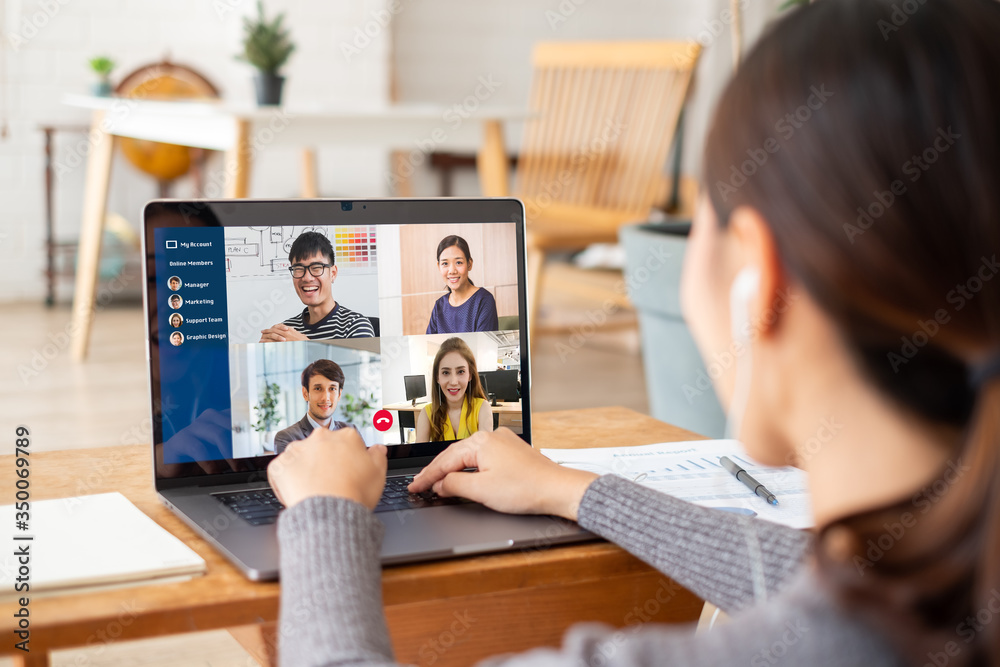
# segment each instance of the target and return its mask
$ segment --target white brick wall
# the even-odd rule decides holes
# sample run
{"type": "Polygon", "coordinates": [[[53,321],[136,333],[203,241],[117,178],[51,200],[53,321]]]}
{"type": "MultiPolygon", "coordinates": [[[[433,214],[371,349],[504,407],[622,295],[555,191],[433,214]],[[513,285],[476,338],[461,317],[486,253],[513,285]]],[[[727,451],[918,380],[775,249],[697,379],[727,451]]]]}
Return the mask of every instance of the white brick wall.
{"type": "MultiPolygon", "coordinates": [[[[65,92],[86,92],[94,79],[86,62],[92,56],[106,54],[116,59],[115,83],[129,71],[169,56],[172,61],[194,67],[216,84],[225,98],[244,103],[253,101],[252,68],[234,59],[242,32],[242,17],[256,12],[255,0],[8,0],[1,4],[7,75],[4,90],[11,134],[0,145],[0,302],[43,299],[44,221],[43,134],[37,129],[41,123],[89,124],[87,112],[60,104],[65,92]],[[10,34],[16,34],[17,50],[11,48],[10,34]]],[[[291,109],[380,105],[388,100],[389,30],[380,30],[358,57],[346,61],[339,43],[353,39],[354,28],[372,19],[372,13],[384,10],[389,0],[265,0],[268,15],[284,10],[298,49],[286,69],[286,103],[291,109]]],[[[320,152],[320,191],[325,194],[384,195],[385,158],[377,151],[326,148],[320,152]]],[[[254,196],[295,196],[299,190],[299,156],[294,150],[272,149],[261,154],[253,168],[251,191],[254,196]]],[[[156,184],[118,156],[113,169],[108,211],[122,214],[138,230],[140,206],[157,193],[156,184]]],[[[56,205],[57,238],[76,238],[79,229],[85,167],[78,166],[58,178],[56,205]]],[[[82,135],[62,133],[58,136],[56,160],[65,160],[82,135]]],[[[188,183],[177,183],[174,193],[179,196],[191,193],[188,183]]],[[[71,296],[71,285],[62,282],[59,293],[64,300],[71,296]]]]}

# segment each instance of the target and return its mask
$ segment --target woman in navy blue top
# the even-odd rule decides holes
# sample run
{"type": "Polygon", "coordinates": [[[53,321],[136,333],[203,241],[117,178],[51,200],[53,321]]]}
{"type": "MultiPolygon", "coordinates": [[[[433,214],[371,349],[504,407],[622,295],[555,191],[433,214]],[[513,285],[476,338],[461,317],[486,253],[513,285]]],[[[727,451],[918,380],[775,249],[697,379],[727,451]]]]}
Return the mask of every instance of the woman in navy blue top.
{"type": "Polygon", "coordinates": [[[437,251],[437,263],[448,292],[435,302],[430,318],[426,333],[458,333],[480,331],[498,331],[498,319],[495,299],[490,292],[473,284],[469,276],[473,263],[468,244],[461,236],[449,235],[440,242],[437,251]]]}

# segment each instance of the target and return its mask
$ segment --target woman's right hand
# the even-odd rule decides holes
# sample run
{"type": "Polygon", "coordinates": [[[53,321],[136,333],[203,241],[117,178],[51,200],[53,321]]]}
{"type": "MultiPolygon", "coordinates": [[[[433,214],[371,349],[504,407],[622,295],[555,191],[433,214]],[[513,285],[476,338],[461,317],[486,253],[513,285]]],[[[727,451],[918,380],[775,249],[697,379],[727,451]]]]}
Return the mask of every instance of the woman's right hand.
{"type": "Polygon", "coordinates": [[[481,503],[500,512],[523,514],[551,514],[576,521],[579,505],[586,490],[597,476],[593,473],[563,467],[541,454],[507,428],[492,432],[477,432],[470,437],[453,444],[440,454],[415,477],[408,490],[417,493],[432,489],[441,497],[459,496],[481,503]],[[479,472],[462,472],[467,468],[477,468],[479,472]]]}

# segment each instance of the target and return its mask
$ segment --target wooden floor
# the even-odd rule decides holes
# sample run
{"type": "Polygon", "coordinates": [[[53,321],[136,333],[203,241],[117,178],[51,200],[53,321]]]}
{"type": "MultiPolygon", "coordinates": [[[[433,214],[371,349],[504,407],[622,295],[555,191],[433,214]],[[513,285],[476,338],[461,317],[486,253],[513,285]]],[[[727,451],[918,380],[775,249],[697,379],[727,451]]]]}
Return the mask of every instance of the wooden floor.
{"type": "Polygon", "coordinates": [[[25,424],[31,429],[34,447],[39,450],[55,450],[150,442],[148,384],[144,347],[145,336],[141,303],[109,306],[97,315],[94,322],[90,359],[84,364],[72,363],[69,353],[69,306],[57,306],[49,309],[40,304],[0,305],[0,318],[7,322],[17,322],[24,336],[10,336],[0,352],[0,365],[4,370],[5,381],[0,385],[0,400],[3,404],[4,433],[8,430],[8,421],[25,424]]]}
{"type": "MultiPolygon", "coordinates": [[[[0,432],[8,434],[20,423],[32,430],[34,449],[41,451],[150,442],[147,368],[144,349],[144,321],[140,302],[111,304],[95,316],[89,360],[79,365],[69,359],[69,306],[48,308],[40,304],[0,305],[0,318],[7,333],[0,354],[4,382],[0,383],[0,432]]],[[[648,414],[648,403],[633,312],[624,310],[602,315],[601,302],[580,294],[578,290],[560,290],[560,281],[553,281],[546,293],[542,314],[546,329],[561,328],[565,330],[538,336],[531,358],[533,411],[621,405],[648,414]]],[[[244,666],[257,664],[226,631],[214,631],[58,652],[53,655],[53,665],[172,667],[184,665],[244,666]]],[[[11,664],[9,659],[0,659],[0,667],[11,664]]]]}

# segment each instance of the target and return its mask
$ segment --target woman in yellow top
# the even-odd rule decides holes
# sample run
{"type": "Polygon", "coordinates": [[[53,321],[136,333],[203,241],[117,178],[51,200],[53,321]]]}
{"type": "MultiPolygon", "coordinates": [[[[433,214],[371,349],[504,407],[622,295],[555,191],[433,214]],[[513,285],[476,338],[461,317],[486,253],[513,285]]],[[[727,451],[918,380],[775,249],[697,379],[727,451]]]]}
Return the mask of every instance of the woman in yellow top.
{"type": "Polygon", "coordinates": [[[432,392],[432,400],[419,414],[416,426],[416,442],[445,441],[464,439],[479,431],[493,431],[492,411],[481,385],[474,356],[470,348],[461,338],[453,337],[444,341],[434,358],[433,373],[435,388],[432,392]]]}

